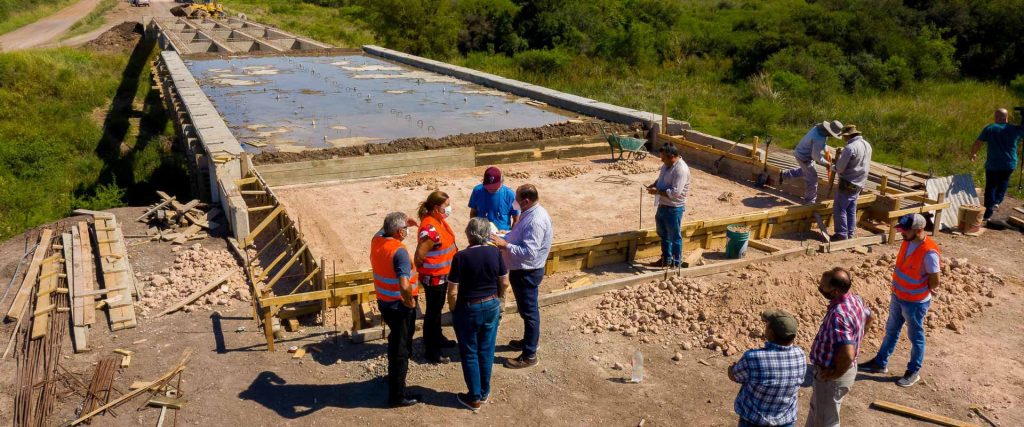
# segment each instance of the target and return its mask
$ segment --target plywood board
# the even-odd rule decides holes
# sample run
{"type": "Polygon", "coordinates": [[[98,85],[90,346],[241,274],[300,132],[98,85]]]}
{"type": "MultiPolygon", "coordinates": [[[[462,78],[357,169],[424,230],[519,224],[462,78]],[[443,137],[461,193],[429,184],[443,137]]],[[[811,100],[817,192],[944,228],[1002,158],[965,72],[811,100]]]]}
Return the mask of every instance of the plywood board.
{"type": "Polygon", "coordinates": [[[122,233],[115,217],[103,218],[95,217],[95,234],[98,252],[98,256],[103,278],[103,284],[105,288],[123,288],[112,295],[108,295],[108,301],[115,301],[119,303],[108,303],[108,315],[111,329],[115,331],[137,326],[132,297],[132,290],[135,286],[133,273],[127,255],[122,233]]]}

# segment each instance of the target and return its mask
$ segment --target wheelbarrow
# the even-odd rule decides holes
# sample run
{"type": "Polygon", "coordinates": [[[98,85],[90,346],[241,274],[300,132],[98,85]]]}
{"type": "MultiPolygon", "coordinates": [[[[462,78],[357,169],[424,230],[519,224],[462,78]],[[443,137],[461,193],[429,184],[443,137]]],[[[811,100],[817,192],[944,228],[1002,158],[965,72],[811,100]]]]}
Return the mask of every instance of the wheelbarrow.
{"type": "Polygon", "coordinates": [[[605,137],[610,147],[611,155],[613,160],[620,160],[627,159],[642,160],[647,156],[648,152],[645,146],[648,140],[606,133],[602,126],[601,130],[605,137]]]}

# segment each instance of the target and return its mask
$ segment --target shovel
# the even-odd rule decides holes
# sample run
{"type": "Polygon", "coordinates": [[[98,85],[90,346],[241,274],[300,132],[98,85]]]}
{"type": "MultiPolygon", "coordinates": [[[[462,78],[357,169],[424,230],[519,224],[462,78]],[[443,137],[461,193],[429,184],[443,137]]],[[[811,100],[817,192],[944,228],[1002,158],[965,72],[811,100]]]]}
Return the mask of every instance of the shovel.
{"type": "Polygon", "coordinates": [[[720,170],[720,165],[722,161],[726,156],[726,154],[731,153],[732,150],[745,138],[746,134],[741,134],[739,138],[735,141],[726,153],[721,156],[715,161],[714,161],[712,166],[711,171],[713,175],[718,175],[720,170]]]}
{"type": "Polygon", "coordinates": [[[762,171],[758,176],[755,185],[757,187],[763,187],[767,184],[769,179],[768,170],[768,159],[769,149],[773,139],[772,135],[767,135],[766,138],[764,167],[762,171]]]}

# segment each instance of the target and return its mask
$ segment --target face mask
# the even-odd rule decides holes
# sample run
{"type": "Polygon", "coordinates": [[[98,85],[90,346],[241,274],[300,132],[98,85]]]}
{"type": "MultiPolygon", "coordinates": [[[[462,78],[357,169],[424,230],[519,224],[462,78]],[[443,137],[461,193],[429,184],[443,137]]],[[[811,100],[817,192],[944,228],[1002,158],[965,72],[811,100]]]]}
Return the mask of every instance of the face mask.
{"type": "Polygon", "coordinates": [[[446,216],[446,218],[450,216],[452,211],[452,207],[450,206],[445,206],[443,214],[445,218],[446,216]]]}

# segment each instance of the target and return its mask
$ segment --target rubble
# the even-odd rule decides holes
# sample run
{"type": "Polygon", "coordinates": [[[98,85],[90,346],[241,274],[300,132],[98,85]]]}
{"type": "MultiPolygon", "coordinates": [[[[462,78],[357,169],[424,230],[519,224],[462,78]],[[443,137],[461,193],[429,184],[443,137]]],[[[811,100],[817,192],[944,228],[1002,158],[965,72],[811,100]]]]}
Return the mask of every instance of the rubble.
{"type": "Polygon", "coordinates": [[[735,197],[734,193],[730,191],[728,191],[721,193],[717,198],[717,200],[722,202],[731,203],[734,201],[735,197]]]}
{"type": "Polygon", "coordinates": [[[135,236],[140,237],[148,236],[155,241],[161,240],[169,241],[177,245],[184,245],[189,241],[207,238],[209,232],[221,226],[212,220],[221,214],[221,209],[214,207],[212,208],[196,199],[183,204],[162,191],[156,191],[162,201],[151,206],[140,216],[136,220],[150,225],[145,236],[135,236]]]}
{"type": "MultiPolygon", "coordinates": [[[[763,325],[759,314],[766,309],[782,309],[794,314],[800,324],[796,343],[806,348],[810,346],[826,307],[816,288],[818,277],[810,272],[797,275],[772,272],[764,266],[754,265],[741,272],[730,272],[723,278],[674,278],[633,286],[608,293],[600,300],[596,310],[577,316],[571,330],[593,334],[611,332],[645,341],[669,343],[682,350],[705,348],[728,355],[763,345],[763,325]]],[[[971,264],[965,259],[954,259],[943,264],[940,289],[935,294],[926,322],[928,332],[943,328],[962,334],[968,327],[966,321],[991,305],[996,295],[994,289],[1003,286],[1004,281],[989,268],[971,264]]],[[[877,346],[884,334],[884,324],[888,316],[891,277],[895,264],[896,254],[886,254],[867,258],[849,270],[853,276],[854,289],[877,316],[877,323],[865,339],[877,346]]]]}
{"type": "Polygon", "coordinates": [[[658,166],[646,162],[630,159],[618,161],[604,167],[606,170],[615,171],[619,171],[624,175],[629,175],[653,172],[659,170],[658,166]]]}
{"type": "Polygon", "coordinates": [[[568,165],[567,166],[563,166],[548,172],[547,177],[555,179],[564,179],[573,177],[587,173],[592,169],[588,166],[584,166],[568,165]]]}
{"type": "Polygon", "coordinates": [[[217,289],[199,298],[194,302],[181,309],[186,312],[201,310],[207,310],[231,305],[238,302],[249,302],[250,295],[242,268],[229,252],[204,249],[201,244],[197,243],[176,253],[173,266],[144,278],[142,282],[145,286],[137,306],[142,315],[154,313],[184,298],[207,285],[210,281],[230,272],[229,280],[217,289]]]}
{"type": "Polygon", "coordinates": [[[449,185],[449,182],[433,177],[406,177],[392,180],[387,183],[388,187],[393,188],[411,188],[426,187],[427,190],[438,190],[443,186],[449,185]]]}
{"type": "Polygon", "coordinates": [[[507,177],[513,179],[520,179],[524,180],[528,179],[532,176],[529,172],[523,171],[516,171],[514,172],[509,172],[504,175],[507,177]]]}

